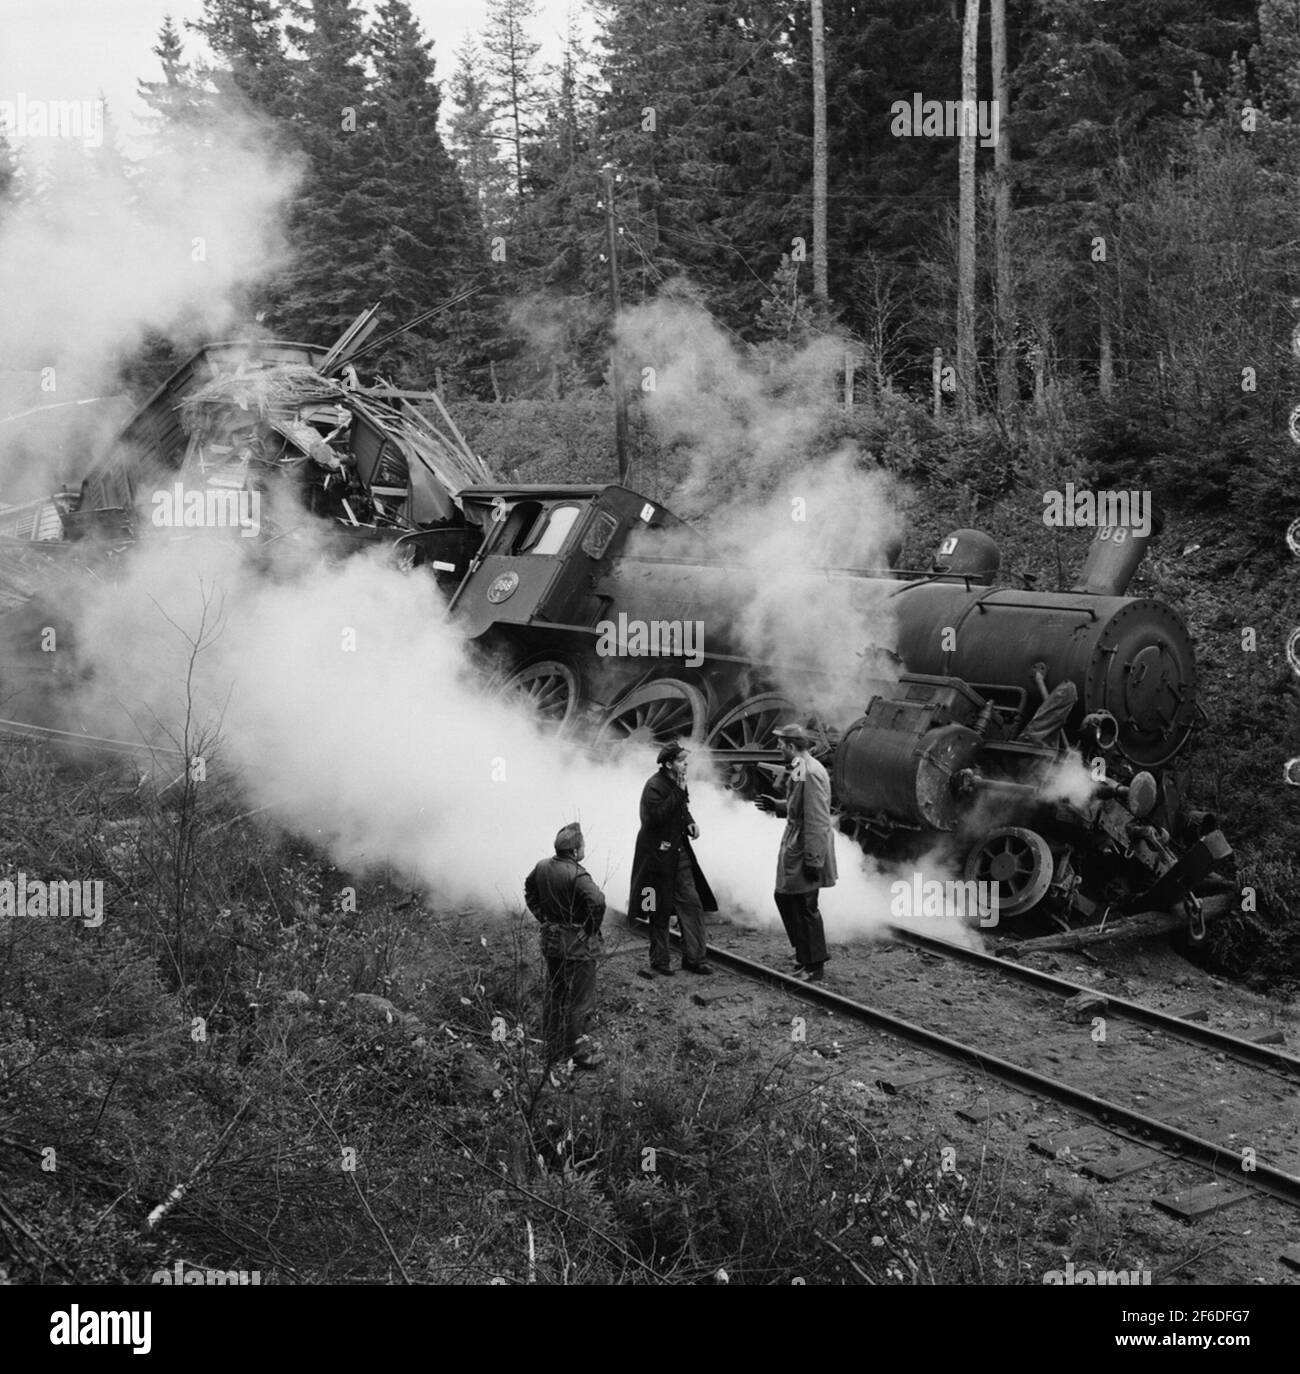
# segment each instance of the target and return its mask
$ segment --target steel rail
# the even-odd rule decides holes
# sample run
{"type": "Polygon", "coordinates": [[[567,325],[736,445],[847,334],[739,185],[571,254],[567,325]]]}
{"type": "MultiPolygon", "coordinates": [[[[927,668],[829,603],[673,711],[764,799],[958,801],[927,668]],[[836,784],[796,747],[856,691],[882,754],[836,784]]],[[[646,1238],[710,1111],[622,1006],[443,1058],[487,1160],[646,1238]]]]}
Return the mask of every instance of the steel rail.
{"type": "Polygon", "coordinates": [[[1075,983],[986,952],[962,946],[903,927],[890,925],[891,937],[905,944],[992,969],[1012,979],[1065,995],[1087,994],[1102,998],[1124,1018],[1204,1047],[1219,1050],[1262,1067],[1274,1069],[1287,1075],[1300,1073],[1300,1057],[1186,1020],[1171,1013],[1163,1012],[1099,990],[1075,983]]]}
{"type": "Polygon", "coordinates": [[[708,946],[708,957],[721,966],[744,976],[779,986],[802,999],[879,1028],[947,1058],[972,1064],[997,1080],[1054,1099],[1113,1130],[1119,1125],[1140,1143],[1150,1146],[1153,1139],[1171,1151],[1211,1167],[1217,1174],[1236,1178],[1289,1204],[1300,1207],[1300,1177],[1258,1161],[1252,1170],[1243,1170],[1240,1153],[1062,1081],[826,989],[823,985],[807,982],[715,946],[708,946]]]}

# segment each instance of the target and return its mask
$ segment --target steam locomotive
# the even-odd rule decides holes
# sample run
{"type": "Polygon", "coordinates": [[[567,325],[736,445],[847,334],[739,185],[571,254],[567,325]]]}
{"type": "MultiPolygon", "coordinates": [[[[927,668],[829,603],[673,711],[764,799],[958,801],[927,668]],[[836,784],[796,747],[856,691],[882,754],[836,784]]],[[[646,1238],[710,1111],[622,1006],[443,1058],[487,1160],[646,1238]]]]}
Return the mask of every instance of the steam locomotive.
{"type": "Polygon", "coordinates": [[[1077,583],[1065,594],[994,586],[1000,560],[994,541],[977,530],[956,530],[942,542],[930,570],[845,570],[835,573],[865,605],[890,604],[896,629],[892,680],[867,671],[860,713],[840,722],[809,714],[816,683],[801,700],[773,665],[753,662],[715,632],[704,647],[665,640],[654,655],[601,651],[614,624],[673,627],[719,601],[710,591],[744,571],[684,548],[683,524],[661,505],[619,486],[462,488],[463,528],[410,533],[396,542],[404,563],[432,567],[465,634],[496,667],[498,689],[519,693],[557,730],[587,733],[598,751],[681,738],[707,750],[737,792],[770,792],[780,761],[770,730],[791,718],[810,724],[831,777],[840,827],[871,851],[895,858],[945,849],[969,881],[991,885],[1002,918],[1035,912],[1066,928],[1137,911],[1180,911],[1197,939],[1204,934],[1202,896],[1224,888],[1232,853],[1213,816],[1187,807],[1178,759],[1200,722],[1192,644],[1178,613],[1159,601],[1124,595],[1150,537],[1123,525],[1098,528],[1077,583]]]}
{"type": "Polygon", "coordinates": [[[144,453],[153,471],[185,471],[190,481],[253,485],[280,468],[293,473],[309,510],[334,515],[350,534],[389,540],[399,564],[437,579],[455,623],[499,691],[520,698],[549,730],[587,738],[598,753],[684,738],[705,751],[732,789],[749,796],[772,791],[782,767],[771,729],[795,718],[808,725],[831,775],[840,828],[873,852],[895,858],[944,850],[966,879],[990,885],[1000,917],[1042,916],[1066,929],[1140,911],[1178,912],[1199,938],[1209,898],[1225,890],[1233,855],[1213,816],[1188,807],[1180,758],[1201,722],[1192,642],[1178,613],[1158,600],[1125,595],[1151,533],[1116,524],[1098,529],[1077,582],[1062,594],[995,585],[1001,559],[991,537],[961,529],[943,539],[930,568],[910,572],[894,567],[824,570],[824,580],[874,623],[886,611],[893,643],[842,645],[864,665],[851,709],[818,710],[819,682],[745,652],[718,607],[735,604],[754,572],[712,557],[706,540],[662,504],[619,485],[496,485],[466,449],[454,453],[412,416],[411,394],[331,381],[347,354],[276,343],[230,353],[211,345],[156,394],[89,475],[65,522],[72,538],[102,526],[130,529],[144,453]],[[636,625],[659,635],[651,653],[638,651],[612,628],[636,625]],[[205,421],[181,424],[200,387],[216,388],[205,421]],[[704,619],[714,627],[706,646],[686,644],[683,628],[704,619]],[[256,382],[256,405],[229,394],[230,376],[256,382]],[[278,394],[276,369],[292,368],[294,386],[278,394]],[[212,422],[229,411],[235,430],[212,422]]]}

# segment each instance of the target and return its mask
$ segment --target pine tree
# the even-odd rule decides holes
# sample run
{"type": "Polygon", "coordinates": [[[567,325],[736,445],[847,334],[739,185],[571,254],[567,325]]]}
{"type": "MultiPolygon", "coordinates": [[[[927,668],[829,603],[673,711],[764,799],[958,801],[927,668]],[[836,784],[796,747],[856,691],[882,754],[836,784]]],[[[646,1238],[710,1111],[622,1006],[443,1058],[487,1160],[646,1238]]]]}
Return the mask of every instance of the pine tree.
{"type": "Polygon", "coordinates": [[[1127,283],[1142,284],[1125,255],[1126,209],[1139,185],[1179,154],[1185,133],[1184,106],[1198,78],[1211,98],[1229,81],[1232,54],[1247,51],[1255,29],[1255,0],[1222,0],[1214,6],[1187,6],[1180,0],[1038,0],[1030,11],[1022,59],[1014,75],[1017,125],[1036,130],[1017,166],[1020,234],[1033,243],[1037,304],[1031,304],[1041,348],[1058,352],[1075,376],[1095,376],[1104,391],[1113,366],[1123,375],[1127,352],[1122,311],[1131,311],[1136,300],[1127,283]]]}
{"type": "Polygon", "coordinates": [[[528,36],[528,26],[536,21],[536,0],[489,0],[487,24],[483,34],[483,46],[486,53],[485,67],[494,106],[502,126],[501,138],[510,151],[510,161],[516,196],[523,201],[525,168],[524,149],[526,140],[534,133],[533,122],[537,104],[536,78],[532,67],[540,46],[528,36]]]}
{"type": "Polygon", "coordinates": [[[472,39],[466,39],[457,55],[457,66],[450,83],[450,95],[458,110],[450,117],[451,148],[457,159],[460,171],[485,233],[490,235],[501,231],[510,213],[507,205],[510,171],[500,157],[498,143],[492,132],[493,118],[491,99],[479,51],[472,39]]]}
{"type": "Polygon", "coordinates": [[[205,75],[185,60],[182,39],[170,16],[166,16],[153,51],[162,66],[162,80],[136,80],[140,100],[152,111],[143,121],[149,134],[150,154],[142,166],[142,181],[150,190],[155,181],[160,182],[159,194],[169,194],[179,178],[198,179],[206,173],[208,160],[206,155],[220,100],[205,75]]]}
{"type": "Polygon", "coordinates": [[[617,207],[629,244],[625,300],[653,294],[664,280],[683,272],[703,290],[708,304],[737,329],[749,326],[767,289],[766,283],[796,239],[811,240],[810,44],[794,40],[798,20],[774,0],[670,0],[650,8],[634,0],[604,0],[602,72],[610,90],[599,117],[605,153],[624,176],[617,207]]]}
{"type": "Polygon", "coordinates": [[[360,8],[350,0],[298,0],[285,34],[300,56],[295,65],[291,119],[297,143],[310,159],[310,170],[295,201],[290,226],[293,262],[272,287],[268,320],[285,336],[330,343],[358,313],[384,295],[384,271],[377,249],[383,240],[389,211],[374,110],[367,87],[365,61],[367,45],[360,8]]]}
{"type": "Polygon", "coordinates": [[[575,381],[579,375],[598,378],[606,361],[607,221],[598,204],[602,165],[593,109],[582,93],[582,74],[588,59],[571,24],[561,62],[545,73],[550,88],[544,97],[544,129],[527,144],[526,198],[516,214],[516,239],[519,244],[517,282],[528,294],[526,305],[530,318],[542,321],[548,343],[545,357],[532,357],[533,375],[545,389],[575,381]]]}
{"type": "MultiPolygon", "coordinates": [[[[416,317],[419,313],[447,300],[473,279],[484,257],[468,197],[437,129],[440,99],[430,41],[425,39],[405,0],[383,0],[369,38],[375,76],[373,95],[377,162],[372,189],[381,190],[390,213],[383,227],[378,256],[383,275],[385,314],[393,325],[416,317]]],[[[373,361],[413,380],[427,381],[433,364],[459,362],[455,319],[436,318],[400,337],[373,361]]]]}
{"type": "Polygon", "coordinates": [[[293,68],[287,53],[283,32],[286,9],[285,0],[205,0],[202,19],[186,26],[201,34],[222,64],[211,73],[219,93],[243,97],[256,109],[287,122],[294,106],[293,68]]]}

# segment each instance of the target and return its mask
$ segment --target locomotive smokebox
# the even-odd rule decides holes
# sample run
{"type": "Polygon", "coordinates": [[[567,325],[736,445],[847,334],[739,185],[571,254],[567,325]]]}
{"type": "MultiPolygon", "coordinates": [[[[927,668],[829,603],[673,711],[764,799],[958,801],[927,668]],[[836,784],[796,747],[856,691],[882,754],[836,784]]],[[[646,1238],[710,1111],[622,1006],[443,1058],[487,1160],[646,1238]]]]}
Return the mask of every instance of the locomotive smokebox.
{"type": "Polygon", "coordinates": [[[932,566],[934,572],[966,576],[972,584],[990,586],[1000,567],[1000,552],[995,541],[983,531],[972,529],[959,529],[948,534],[937,548],[932,566]]]}
{"type": "Polygon", "coordinates": [[[1078,581],[1072,588],[1071,592],[1107,596],[1122,596],[1145,553],[1148,544],[1158,536],[1164,524],[1163,514],[1151,504],[1149,527],[1143,534],[1136,525],[1122,523],[1106,524],[1097,529],[1078,581]]]}

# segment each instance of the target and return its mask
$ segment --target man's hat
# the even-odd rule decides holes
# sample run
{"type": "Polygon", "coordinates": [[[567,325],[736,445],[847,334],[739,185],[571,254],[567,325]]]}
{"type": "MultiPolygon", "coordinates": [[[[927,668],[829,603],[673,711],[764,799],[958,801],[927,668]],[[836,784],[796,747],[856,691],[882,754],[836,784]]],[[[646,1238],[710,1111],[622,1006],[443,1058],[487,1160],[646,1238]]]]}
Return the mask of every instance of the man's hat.
{"type": "Polygon", "coordinates": [[[773,732],[774,738],[806,744],[812,744],[812,737],[808,732],[805,727],[799,724],[793,723],[776,728],[773,732]]]}
{"type": "Polygon", "coordinates": [[[554,848],[557,853],[568,851],[575,851],[584,846],[584,838],[579,824],[575,822],[567,825],[560,829],[555,838],[554,848]]]}
{"type": "Polygon", "coordinates": [[[658,766],[673,762],[678,758],[690,752],[679,742],[674,741],[661,749],[657,756],[658,766]]]}

